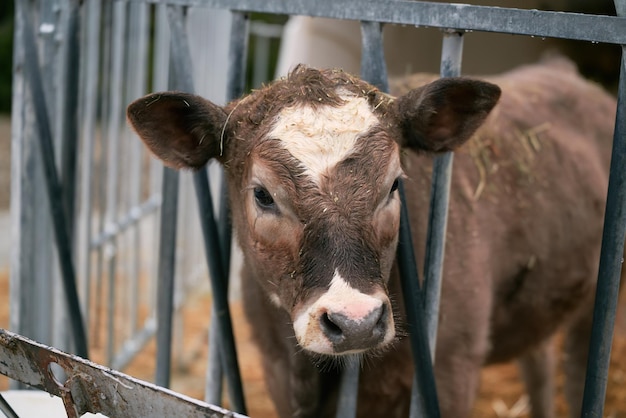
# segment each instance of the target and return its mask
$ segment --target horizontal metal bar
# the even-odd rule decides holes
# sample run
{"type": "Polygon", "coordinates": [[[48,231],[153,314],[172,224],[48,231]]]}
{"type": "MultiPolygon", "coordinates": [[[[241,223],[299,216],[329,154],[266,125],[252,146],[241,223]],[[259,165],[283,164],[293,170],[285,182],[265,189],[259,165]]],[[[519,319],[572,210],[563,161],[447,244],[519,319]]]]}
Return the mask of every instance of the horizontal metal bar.
{"type": "Polygon", "coordinates": [[[138,331],[134,333],[132,337],[126,340],[119,351],[114,357],[110,366],[116,370],[123,370],[148,343],[149,343],[156,333],[157,329],[157,321],[155,316],[151,316],[144,321],[144,326],[138,331]]]}
{"type": "Polygon", "coordinates": [[[110,223],[105,226],[104,232],[98,235],[90,242],[90,250],[96,249],[126,230],[139,222],[145,216],[157,211],[160,207],[162,203],[162,198],[160,194],[158,194],[151,197],[137,206],[132,207],[120,220],[114,223],[110,223]]]}
{"type": "Polygon", "coordinates": [[[257,37],[274,38],[279,39],[282,35],[283,29],[283,25],[279,24],[272,24],[260,21],[254,21],[250,23],[250,34],[257,37]]]}
{"type": "MultiPolygon", "coordinates": [[[[123,370],[141,351],[151,340],[155,336],[157,329],[157,319],[154,313],[144,321],[143,326],[130,337],[125,340],[117,353],[113,357],[110,363],[110,367],[116,370],[123,370]]],[[[177,294],[174,295],[174,312],[179,312],[184,305],[187,299],[187,295],[177,294]]],[[[193,270],[186,278],[188,279],[200,277],[200,275],[205,276],[205,269],[200,267],[193,270]]],[[[216,402],[207,401],[208,403],[217,405],[216,402]]]]}
{"type": "Polygon", "coordinates": [[[107,416],[127,416],[132,417],[165,416],[235,418],[244,416],[185,396],[129,376],[119,372],[41,344],[0,328],[0,369],[0,373],[14,379],[62,398],[69,416],[80,416],[86,412],[101,413],[107,416]],[[53,372],[52,364],[59,366],[65,373],[66,377],[62,380],[53,372]]]}
{"type": "MultiPolygon", "coordinates": [[[[611,16],[495,7],[400,0],[319,0],[313,1],[305,0],[167,0],[172,4],[277,14],[302,15],[340,19],[368,21],[471,31],[482,31],[526,35],[539,37],[562,38],[605,43],[626,44],[626,18],[611,16]]],[[[160,0],[127,0],[157,3],[160,0]]]]}

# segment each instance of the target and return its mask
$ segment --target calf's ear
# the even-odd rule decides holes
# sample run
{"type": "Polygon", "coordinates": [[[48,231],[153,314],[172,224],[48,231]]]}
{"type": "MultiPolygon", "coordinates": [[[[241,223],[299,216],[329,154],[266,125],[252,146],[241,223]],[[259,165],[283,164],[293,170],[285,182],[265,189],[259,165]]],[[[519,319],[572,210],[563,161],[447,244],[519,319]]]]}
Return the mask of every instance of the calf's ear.
{"type": "Polygon", "coordinates": [[[127,107],[127,116],[128,120],[139,136],[153,153],[168,166],[176,169],[185,168],[199,169],[211,158],[220,156],[223,143],[223,129],[227,116],[222,108],[198,96],[190,94],[177,92],[163,92],[148,95],[133,102],[127,107]]]}
{"type": "Polygon", "coordinates": [[[468,140],[484,121],[499,99],[501,91],[498,86],[484,81],[462,78],[442,78],[416,89],[412,90],[395,101],[395,110],[402,133],[402,145],[417,150],[432,152],[443,152],[452,150],[468,140]]]}

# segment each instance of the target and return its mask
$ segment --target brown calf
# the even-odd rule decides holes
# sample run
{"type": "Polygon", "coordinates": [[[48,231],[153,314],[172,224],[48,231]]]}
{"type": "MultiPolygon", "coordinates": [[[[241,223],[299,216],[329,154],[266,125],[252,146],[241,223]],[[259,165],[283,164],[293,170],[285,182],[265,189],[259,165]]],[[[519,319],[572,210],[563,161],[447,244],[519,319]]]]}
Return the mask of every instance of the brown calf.
{"type": "Polygon", "coordinates": [[[615,102],[599,88],[581,79],[569,65],[560,61],[522,68],[490,80],[502,88],[502,98],[496,85],[480,80],[429,78],[423,87],[424,77],[398,82],[398,99],[384,94],[366,83],[341,71],[296,68],[291,75],[222,108],[189,93],[156,93],[136,101],[128,107],[128,119],[151,150],[169,166],[177,168],[200,168],[212,157],[223,163],[228,179],[233,222],[244,257],[242,284],[246,313],[263,356],[267,384],[281,417],[332,417],[337,398],[339,366],[344,355],[364,357],[359,394],[359,417],[407,416],[412,378],[408,340],[402,337],[404,316],[394,258],[398,234],[400,201],[396,191],[398,179],[404,178],[418,255],[424,251],[431,154],[453,149],[470,139],[455,156],[435,371],[443,418],[468,417],[477,389],[481,366],[520,357],[536,417],[552,416],[551,337],[564,323],[570,327],[566,338],[568,395],[574,411],[579,408],[597,267],[615,102]]]}

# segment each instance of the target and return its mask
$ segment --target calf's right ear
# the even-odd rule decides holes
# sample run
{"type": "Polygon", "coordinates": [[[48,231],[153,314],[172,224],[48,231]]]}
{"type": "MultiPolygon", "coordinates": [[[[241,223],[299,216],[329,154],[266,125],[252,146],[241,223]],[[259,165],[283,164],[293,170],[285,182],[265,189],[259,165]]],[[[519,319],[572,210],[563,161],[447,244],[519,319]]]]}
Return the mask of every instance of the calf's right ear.
{"type": "Polygon", "coordinates": [[[402,131],[402,145],[416,150],[436,153],[440,152],[451,151],[469,139],[485,120],[499,99],[501,92],[498,86],[484,81],[462,78],[443,78],[413,90],[398,98],[395,103],[395,109],[399,125],[402,131]]]}
{"type": "Polygon", "coordinates": [[[227,116],[222,108],[198,96],[190,94],[177,92],[163,92],[148,95],[133,102],[127,107],[127,118],[139,136],[153,153],[168,166],[176,169],[185,168],[199,169],[211,158],[220,156],[223,144],[223,129],[226,122],[227,116]]]}

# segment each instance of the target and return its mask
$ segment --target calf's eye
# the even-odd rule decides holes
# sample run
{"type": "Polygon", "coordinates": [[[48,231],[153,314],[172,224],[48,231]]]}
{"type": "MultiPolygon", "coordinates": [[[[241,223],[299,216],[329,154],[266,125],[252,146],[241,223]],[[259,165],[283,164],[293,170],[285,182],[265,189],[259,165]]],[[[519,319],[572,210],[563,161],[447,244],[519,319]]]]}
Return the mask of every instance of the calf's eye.
{"type": "Polygon", "coordinates": [[[398,188],[399,184],[399,179],[396,179],[392,185],[390,192],[390,195],[394,193],[398,188]]]}
{"type": "Polygon", "coordinates": [[[275,206],[274,200],[268,191],[262,187],[258,186],[254,188],[254,194],[255,200],[258,206],[263,209],[273,209],[275,206]]]}

